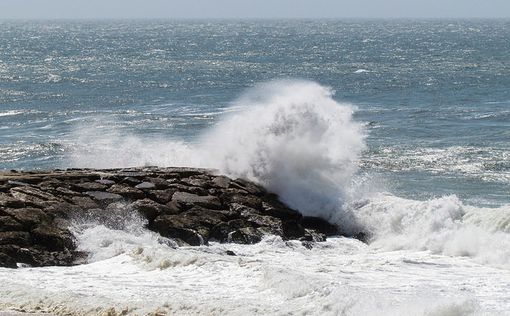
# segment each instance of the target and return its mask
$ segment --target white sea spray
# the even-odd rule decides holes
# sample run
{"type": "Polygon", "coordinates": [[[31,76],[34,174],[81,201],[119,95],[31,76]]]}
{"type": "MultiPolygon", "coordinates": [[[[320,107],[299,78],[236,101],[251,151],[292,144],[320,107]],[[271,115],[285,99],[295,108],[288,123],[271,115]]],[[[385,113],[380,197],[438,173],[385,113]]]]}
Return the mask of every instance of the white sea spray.
{"type": "Polygon", "coordinates": [[[95,125],[79,126],[75,133],[77,146],[72,156],[72,165],[82,167],[122,167],[146,165],[173,166],[189,166],[214,168],[230,176],[248,178],[263,185],[280,196],[282,200],[306,215],[322,216],[327,219],[353,222],[352,214],[342,214],[344,201],[348,193],[351,180],[357,169],[359,155],[365,147],[362,125],[352,119],[353,107],[333,100],[333,91],[314,82],[290,80],[282,80],[260,84],[248,91],[232,105],[240,110],[223,118],[210,130],[205,133],[196,144],[187,144],[180,141],[138,137],[133,135],[125,135],[114,129],[110,129],[105,133],[98,125],[108,126],[114,123],[98,121],[95,125]]]}

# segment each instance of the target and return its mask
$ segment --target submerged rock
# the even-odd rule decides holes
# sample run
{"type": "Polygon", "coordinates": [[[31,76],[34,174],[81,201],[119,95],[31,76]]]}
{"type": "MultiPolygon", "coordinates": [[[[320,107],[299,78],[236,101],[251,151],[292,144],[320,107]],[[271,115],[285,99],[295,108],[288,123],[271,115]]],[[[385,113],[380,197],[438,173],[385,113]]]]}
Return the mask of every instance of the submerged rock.
{"type": "Polygon", "coordinates": [[[135,212],[146,219],[146,228],[173,239],[180,245],[207,245],[209,241],[249,244],[257,243],[267,234],[277,235],[286,240],[293,239],[301,240],[306,247],[338,233],[337,228],[321,218],[306,217],[282,203],[278,197],[256,184],[243,179],[231,179],[225,176],[215,175],[211,170],[191,168],[162,168],[148,167],[140,168],[98,170],[90,169],[57,170],[49,172],[20,172],[0,173],[0,224],[0,266],[14,268],[20,263],[37,266],[78,264],[83,261],[84,254],[76,251],[76,245],[69,227],[69,219],[76,216],[86,218],[92,214],[102,221],[123,220],[116,212],[121,207],[124,213],[135,212]]]}

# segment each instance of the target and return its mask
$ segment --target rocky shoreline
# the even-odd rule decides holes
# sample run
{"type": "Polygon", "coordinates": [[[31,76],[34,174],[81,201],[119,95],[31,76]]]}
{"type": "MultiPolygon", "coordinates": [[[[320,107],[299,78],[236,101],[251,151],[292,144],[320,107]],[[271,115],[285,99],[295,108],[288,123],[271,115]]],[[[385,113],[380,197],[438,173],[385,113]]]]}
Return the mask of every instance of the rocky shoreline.
{"type": "Polygon", "coordinates": [[[121,169],[72,169],[43,172],[10,172],[0,173],[0,267],[16,268],[20,263],[34,266],[67,265],[82,264],[88,255],[77,250],[71,228],[74,221],[92,219],[112,225],[122,225],[123,217],[135,214],[145,219],[147,228],[173,240],[179,245],[207,245],[209,241],[228,242],[248,244],[259,242],[264,234],[278,235],[287,240],[294,239],[301,240],[304,246],[311,247],[314,242],[324,241],[326,237],[339,234],[337,228],[320,218],[306,217],[282,203],[276,195],[253,183],[242,179],[233,179],[217,174],[212,170],[192,168],[168,168],[146,167],[121,169]]]}

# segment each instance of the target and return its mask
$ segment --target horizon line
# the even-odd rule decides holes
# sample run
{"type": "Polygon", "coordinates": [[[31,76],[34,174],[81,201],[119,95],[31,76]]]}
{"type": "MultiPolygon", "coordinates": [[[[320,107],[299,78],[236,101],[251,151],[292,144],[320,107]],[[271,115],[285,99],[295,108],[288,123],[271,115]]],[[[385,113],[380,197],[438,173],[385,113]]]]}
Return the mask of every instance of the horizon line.
{"type": "Polygon", "coordinates": [[[229,20],[244,21],[267,20],[349,20],[510,20],[510,17],[457,17],[415,17],[409,16],[411,17],[30,17],[26,18],[22,17],[0,17],[0,21],[33,21],[78,20],[160,20],[165,20],[169,21],[174,20],[229,20]]]}

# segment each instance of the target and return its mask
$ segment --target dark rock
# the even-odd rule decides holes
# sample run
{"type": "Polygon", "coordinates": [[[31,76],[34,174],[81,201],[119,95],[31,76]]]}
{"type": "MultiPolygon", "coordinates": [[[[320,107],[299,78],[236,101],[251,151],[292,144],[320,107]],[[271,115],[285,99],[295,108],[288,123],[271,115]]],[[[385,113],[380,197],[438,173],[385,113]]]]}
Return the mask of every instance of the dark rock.
{"type": "Polygon", "coordinates": [[[89,209],[98,208],[99,206],[95,201],[88,197],[84,196],[74,196],[69,199],[69,202],[74,204],[78,206],[83,209],[89,209]]]}
{"type": "Polygon", "coordinates": [[[106,190],[107,192],[117,194],[129,199],[133,199],[134,200],[139,199],[143,199],[145,196],[144,192],[138,189],[130,187],[130,186],[123,184],[115,184],[106,190]]]}
{"type": "Polygon", "coordinates": [[[227,222],[223,222],[213,227],[210,231],[210,238],[213,238],[220,242],[227,242],[229,238],[229,234],[239,229],[247,226],[246,222],[240,219],[235,219],[237,220],[231,220],[227,222]]]}
{"type": "Polygon", "coordinates": [[[266,194],[267,192],[264,188],[254,183],[247,180],[238,178],[230,185],[235,185],[246,191],[251,194],[258,196],[262,196],[266,194]]]}
{"type": "Polygon", "coordinates": [[[211,189],[208,189],[206,194],[204,195],[210,195],[217,196],[222,194],[220,193],[222,193],[220,189],[213,188],[209,188],[211,189]]]}
{"type": "Polygon", "coordinates": [[[172,183],[171,182],[170,187],[176,191],[192,193],[193,194],[201,195],[205,195],[207,194],[207,190],[199,187],[189,186],[184,185],[179,183],[172,183]]]}
{"type": "Polygon", "coordinates": [[[183,183],[189,186],[198,187],[203,188],[201,189],[206,189],[210,188],[210,181],[203,179],[191,178],[187,178],[185,179],[181,179],[181,183],[183,183]]]}
{"type": "Polygon", "coordinates": [[[218,197],[212,196],[201,196],[185,192],[175,192],[172,197],[172,201],[174,201],[179,204],[204,206],[203,207],[214,209],[218,209],[222,208],[221,202],[218,197]]]}
{"type": "Polygon", "coordinates": [[[207,209],[199,206],[196,206],[185,212],[180,214],[179,216],[190,219],[193,223],[211,228],[216,225],[226,220],[228,218],[224,214],[218,211],[214,210],[207,209]]]}
{"type": "Polygon", "coordinates": [[[62,183],[61,181],[54,179],[48,179],[50,180],[40,182],[37,186],[42,190],[46,191],[49,190],[53,189],[61,185],[62,183]]]}
{"type": "Polygon", "coordinates": [[[304,236],[305,234],[305,230],[297,221],[293,220],[287,220],[282,222],[283,238],[286,239],[297,239],[304,236]]]}
{"type": "Polygon", "coordinates": [[[230,209],[224,210],[226,209],[221,209],[217,210],[215,209],[214,211],[223,215],[226,219],[226,220],[230,220],[237,219],[238,217],[238,213],[230,209]]]}
{"type": "Polygon", "coordinates": [[[245,218],[246,223],[253,227],[258,228],[262,228],[262,230],[268,234],[278,235],[286,237],[284,232],[282,223],[281,219],[269,216],[260,215],[256,214],[253,214],[246,217],[245,218]]]}
{"type": "MultiPolygon", "coordinates": [[[[143,178],[147,177],[148,174],[146,172],[134,171],[125,171],[123,172],[119,172],[117,175],[121,177],[128,178],[133,178],[139,180],[143,179],[143,178]]],[[[125,178],[124,180],[126,180],[125,178]]]]}
{"type": "Polygon", "coordinates": [[[24,202],[5,193],[0,192],[0,207],[9,207],[18,208],[26,206],[24,202]]]}
{"type": "MultiPolygon", "coordinates": [[[[338,234],[337,228],[321,218],[302,217],[300,213],[290,208],[260,186],[243,179],[233,180],[225,176],[213,175],[211,170],[191,168],[167,168],[146,167],[138,168],[94,170],[90,169],[70,169],[65,171],[0,173],[0,257],[0,266],[12,266],[16,263],[24,263],[35,266],[76,264],[85,260],[86,254],[76,251],[72,236],[69,230],[71,219],[75,222],[98,222],[114,229],[126,229],[126,218],[142,218],[149,228],[165,237],[173,238],[178,245],[206,245],[211,238],[220,242],[257,243],[264,235],[273,234],[286,239],[299,239],[305,247],[313,247],[314,243],[325,240],[326,236],[338,234]]],[[[357,238],[366,239],[361,233],[357,238]]]]}
{"type": "Polygon", "coordinates": [[[41,210],[37,208],[22,208],[18,209],[5,209],[4,212],[17,220],[20,223],[27,229],[28,229],[37,224],[43,222],[48,221],[49,217],[41,210]]]}
{"type": "Polygon", "coordinates": [[[180,178],[185,178],[196,175],[200,175],[209,170],[205,169],[197,168],[177,167],[172,167],[168,168],[164,169],[169,173],[173,173],[179,175],[180,178]]]}
{"type": "Polygon", "coordinates": [[[237,203],[255,209],[259,210],[262,208],[263,204],[262,200],[259,198],[255,196],[236,194],[229,199],[230,204],[231,203],[237,203]]]}
{"type": "Polygon", "coordinates": [[[62,251],[66,249],[73,249],[73,241],[71,233],[67,230],[64,230],[54,226],[50,226],[49,224],[41,224],[32,230],[31,233],[33,243],[43,246],[50,251],[62,251]]]}
{"type": "Polygon", "coordinates": [[[35,266],[67,266],[75,264],[76,261],[79,260],[85,256],[85,254],[75,251],[71,251],[66,249],[62,251],[49,251],[37,248],[31,248],[29,254],[23,249],[18,253],[20,260],[18,261],[25,263],[35,266]]]}
{"type": "Polygon", "coordinates": [[[199,233],[190,229],[182,229],[172,228],[168,230],[168,236],[174,238],[184,241],[187,244],[193,246],[198,246],[203,245],[203,240],[199,233]]]}
{"type": "Polygon", "coordinates": [[[180,183],[180,178],[178,174],[175,174],[175,176],[169,178],[168,176],[164,176],[164,177],[169,185],[173,184],[177,184],[180,183]]]}
{"type": "Polygon", "coordinates": [[[36,262],[34,256],[41,251],[33,248],[26,248],[15,245],[9,244],[11,245],[0,245],[0,252],[12,258],[16,262],[32,265],[36,262]]]}
{"type": "Polygon", "coordinates": [[[142,181],[136,178],[132,177],[128,177],[130,176],[126,177],[121,181],[121,183],[125,183],[131,185],[136,185],[142,182],[142,181]]]}
{"type": "Polygon", "coordinates": [[[169,213],[167,214],[177,214],[181,213],[186,209],[181,208],[178,203],[174,202],[175,201],[171,201],[165,204],[169,209],[169,213]]]}
{"type": "Polygon", "coordinates": [[[368,243],[370,241],[371,235],[364,232],[358,232],[357,234],[353,236],[355,238],[365,243],[368,243]]]}
{"type": "Polygon", "coordinates": [[[84,193],[89,196],[103,204],[106,204],[118,201],[123,199],[121,195],[113,193],[106,192],[100,191],[88,191],[84,193]]]}
{"type": "Polygon", "coordinates": [[[112,180],[108,179],[102,179],[98,180],[95,180],[95,182],[108,186],[115,184],[116,182],[112,180]]]}
{"type": "Polygon", "coordinates": [[[159,203],[165,204],[171,201],[172,197],[172,196],[175,192],[176,191],[172,189],[168,189],[166,190],[152,190],[148,191],[147,196],[152,199],[159,203]]]}
{"type": "MultiPolygon", "coordinates": [[[[211,228],[212,228],[223,222],[226,218],[224,214],[215,210],[211,210],[196,206],[178,215],[163,215],[158,217],[154,222],[153,228],[165,236],[180,238],[189,243],[191,243],[186,239],[190,236],[185,237],[173,234],[176,232],[182,232],[183,229],[189,230],[199,234],[202,240],[201,243],[207,243],[210,233],[211,228]]],[[[190,232],[186,231],[186,235],[190,232]]]]}
{"type": "Polygon", "coordinates": [[[327,237],[325,234],[309,229],[305,229],[305,233],[303,237],[302,237],[298,239],[302,241],[317,242],[322,242],[326,241],[327,237]]]}
{"type": "Polygon", "coordinates": [[[96,182],[83,182],[85,183],[80,183],[72,185],[72,189],[73,189],[80,192],[93,191],[102,191],[107,189],[108,187],[109,186],[96,182]]]}
{"type": "Polygon", "coordinates": [[[212,181],[212,182],[214,185],[215,186],[224,189],[228,189],[230,185],[231,181],[230,178],[223,176],[216,176],[212,181]]]}
{"type": "Polygon", "coordinates": [[[15,187],[10,190],[12,196],[17,199],[23,201],[27,205],[43,208],[44,206],[44,202],[52,200],[59,200],[59,199],[48,193],[36,188],[29,186],[18,186],[20,187],[15,187]]]}
{"type": "Polygon", "coordinates": [[[137,210],[141,213],[151,222],[158,216],[161,214],[171,214],[174,212],[168,206],[160,204],[149,199],[141,199],[143,200],[138,200],[134,202],[129,206],[136,210],[137,210]]]}
{"type": "Polygon", "coordinates": [[[307,240],[303,240],[301,243],[303,247],[304,247],[310,250],[313,249],[314,243],[313,241],[307,240]]]}
{"type": "Polygon", "coordinates": [[[210,231],[209,237],[220,242],[224,242],[228,241],[229,235],[232,232],[237,229],[235,229],[230,227],[228,223],[223,222],[213,227],[210,231]]]}
{"type": "Polygon", "coordinates": [[[156,187],[157,186],[153,183],[149,182],[143,182],[141,183],[136,185],[135,188],[138,189],[142,190],[146,189],[155,189],[156,187]]]}
{"type": "Polygon", "coordinates": [[[15,260],[11,257],[5,254],[0,252],[0,267],[13,268],[17,268],[17,264],[15,260]]]}
{"type": "Polygon", "coordinates": [[[0,232],[0,245],[17,245],[23,247],[27,247],[31,245],[32,244],[30,236],[30,234],[26,232],[18,231],[10,231],[6,232],[0,232]]]}
{"type": "Polygon", "coordinates": [[[149,189],[159,189],[157,190],[165,189],[169,188],[170,184],[166,179],[162,178],[158,178],[151,177],[146,179],[149,181],[147,182],[152,184],[156,187],[146,188],[149,189]]]}
{"type": "Polygon", "coordinates": [[[262,205],[262,209],[264,214],[271,216],[277,217],[283,219],[288,219],[301,220],[302,216],[300,213],[287,207],[282,204],[277,203],[273,203],[271,204],[263,201],[262,205]]]}
{"type": "Polygon", "coordinates": [[[303,217],[302,222],[303,227],[310,229],[315,230],[324,234],[327,236],[331,236],[338,235],[339,233],[338,228],[334,225],[321,218],[317,217],[312,217],[307,216],[303,217]]]}
{"type": "Polygon", "coordinates": [[[69,189],[64,187],[59,187],[55,189],[54,194],[59,195],[75,196],[79,196],[80,194],[80,193],[69,189]]]}
{"type": "Polygon", "coordinates": [[[235,212],[234,213],[239,215],[240,217],[245,218],[254,214],[259,214],[261,213],[257,210],[253,208],[237,203],[230,203],[229,207],[231,211],[235,212]]]}
{"type": "Polygon", "coordinates": [[[0,232],[7,231],[18,231],[23,230],[23,225],[10,216],[0,216],[0,232]]]}
{"type": "Polygon", "coordinates": [[[71,215],[69,214],[74,214],[79,212],[82,211],[82,208],[76,205],[66,202],[55,202],[48,206],[43,210],[44,212],[45,213],[53,218],[67,218],[71,215]]]}
{"type": "Polygon", "coordinates": [[[178,238],[184,241],[190,245],[200,245],[204,243],[203,237],[195,230],[187,227],[192,226],[197,226],[189,222],[189,219],[183,218],[177,215],[163,215],[155,219],[153,226],[154,229],[159,232],[162,236],[167,237],[174,238],[178,238]]]}
{"type": "Polygon", "coordinates": [[[231,251],[232,250],[227,250],[226,253],[226,255],[232,256],[236,256],[235,252],[231,251]]]}
{"type": "Polygon", "coordinates": [[[260,242],[260,241],[262,237],[262,233],[256,229],[252,227],[246,227],[237,230],[229,234],[229,240],[227,241],[231,242],[243,244],[252,244],[260,242]]]}

